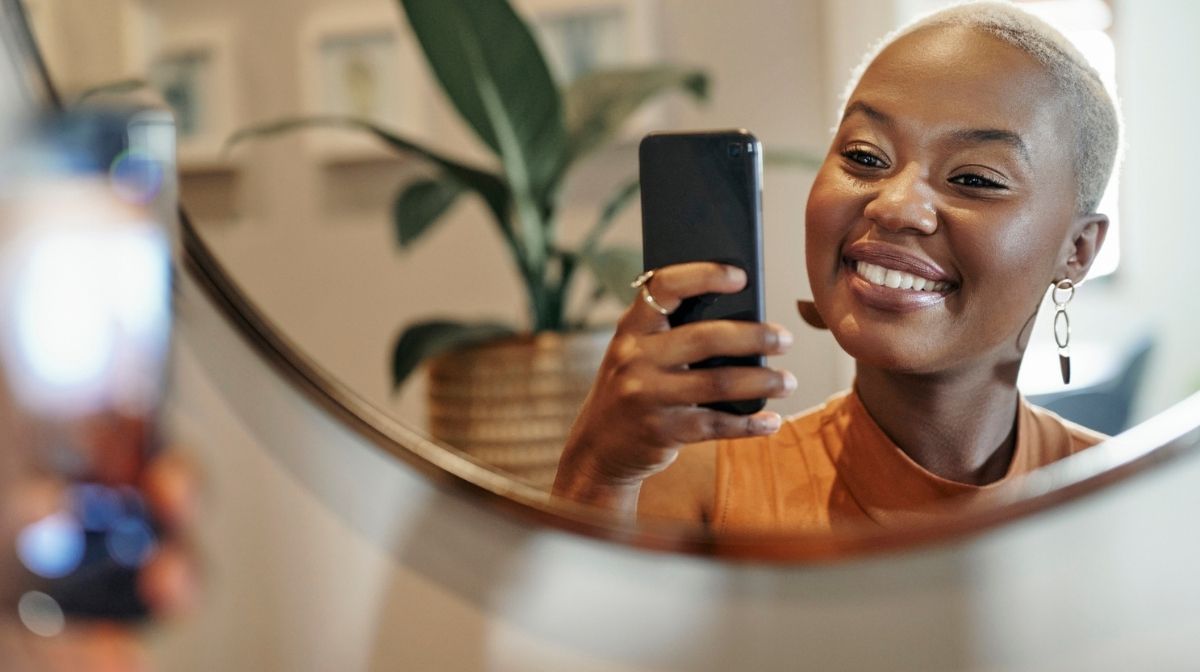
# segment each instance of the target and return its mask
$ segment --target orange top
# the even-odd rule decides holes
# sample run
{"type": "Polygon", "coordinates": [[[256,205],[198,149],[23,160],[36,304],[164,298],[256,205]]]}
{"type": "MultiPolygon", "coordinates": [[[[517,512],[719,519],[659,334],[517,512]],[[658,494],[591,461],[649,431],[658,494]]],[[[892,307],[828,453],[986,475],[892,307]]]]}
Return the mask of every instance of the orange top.
{"type": "Polygon", "coordinates": [[[1026,473],[1102,441],[1105,436],[1071,423],[1020,398],[1015,450],[1005,478],[989,485],[977,486],[946,480],[928,471],[909,458],[872,419],[855,392],[845,392],[830,398],[825,404],[787,420],[781,430],[773,436],[721,441],[717,446],[716,471],[716,496],[711,525],[715,532],[779,532],[829,529],[844,525],[876,524],[882,526],[913,522],[934,513],[931,509],[952,497],[981,494],[1018,475],[1026,473]]]}

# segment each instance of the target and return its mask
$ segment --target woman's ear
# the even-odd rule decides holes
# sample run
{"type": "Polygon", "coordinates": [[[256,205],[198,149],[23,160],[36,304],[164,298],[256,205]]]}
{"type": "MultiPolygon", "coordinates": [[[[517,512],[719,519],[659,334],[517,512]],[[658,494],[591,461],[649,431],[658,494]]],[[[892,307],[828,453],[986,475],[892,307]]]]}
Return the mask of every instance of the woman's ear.
{"type": "Polygon", "coordinates": [[[1065,259],[1060,269],[1059,278],[1068,278],[1077,284],[1083,281],[1096,258],[1106,237],[1109,221],[1107,215],[1096,213],[1077,216],[1071,225],[1071,238],[1067,241],[1065,259]]]}

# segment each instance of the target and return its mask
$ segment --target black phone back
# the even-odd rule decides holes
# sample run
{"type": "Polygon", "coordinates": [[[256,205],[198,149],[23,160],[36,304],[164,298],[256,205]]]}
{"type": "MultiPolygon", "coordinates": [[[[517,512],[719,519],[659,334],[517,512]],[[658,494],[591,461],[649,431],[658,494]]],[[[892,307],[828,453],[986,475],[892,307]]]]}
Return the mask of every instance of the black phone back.
{"type": "MultiPolygon", "coordinates": [[[[647,270],[690,261],[710,261],[742,267],[748,279],[745,289],[733,295],[711,294],[688,299],[668,318],[672,327],[701,320],[714,319],[764,321],[764,299],[762,269],[761,175],[762,148],[754,136],[743,130],[684,133],[654,133],[643,139],[639,149],[644,265],[647,270]]],[[[764,366],[763,356],[744,357],[717,357],[693,364],[691,368],[730,366],[764,366]]],[[[745,414],[759,411],[765,404],[765,399],[732,401],[709,405],[717,410],[745,414]]]]}

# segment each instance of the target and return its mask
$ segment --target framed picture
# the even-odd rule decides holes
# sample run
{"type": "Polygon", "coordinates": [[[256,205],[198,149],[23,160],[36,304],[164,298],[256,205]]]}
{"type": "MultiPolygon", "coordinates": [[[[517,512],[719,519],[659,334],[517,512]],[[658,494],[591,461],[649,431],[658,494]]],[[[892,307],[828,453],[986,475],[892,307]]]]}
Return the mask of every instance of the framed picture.
{"type": "MultiPolygon", "coordinates": [[[[398,8],[398,2],[360,7],[332,7],[315,12],[302,28],[301,55],[305,114],[345,116],[365,119],[405,135],[420,137],[427,127],[429,89],[419,48],[398,8]]],[[[395,155],[369,135],[350,129],[312,129],[304,135],[311,147],[322,159],[333,162],[379,159],[395,155]]]]}
{"type": "Polygon", "coordinates": [[[564,85],[593,70],[650,63],[656,58],[652,29],[657,5],[653,0],[517,0],[516,6],[529,20],[557,80],[564,85]]]}
{"type": "Polygon", "coordinates": [[[225,166],[222,151],[224,143],[236,127],[237,119],[231,68],[232,35],[225,27],[217,25],[189,27],[178,31],[167,31],[151,57],[148,69],[148,79],[174,113],[176,121],[180,170],[210,169],[225,166]]]}
{"type": "MultiPolygon", "coordinates": [[[[657,0],[515,0],[515,7],[529,20],[555,78],[564,87],[580,77],[596,70],[654,64],[659,58],[656,39],[658,7],[657,0]]],[[[648,132],[669,126],[665,109],[661,104],[653,104],[633,116],[618,136],[623,143],[635,143],[648,132]]]]}

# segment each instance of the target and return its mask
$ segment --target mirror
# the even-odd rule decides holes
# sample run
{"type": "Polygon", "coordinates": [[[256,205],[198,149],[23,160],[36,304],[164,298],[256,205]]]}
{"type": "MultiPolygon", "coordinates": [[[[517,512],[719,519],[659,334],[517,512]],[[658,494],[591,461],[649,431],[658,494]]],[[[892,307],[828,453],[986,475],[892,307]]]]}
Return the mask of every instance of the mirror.
{"type": "MultiPolygon", "coordinates": [[[[420,38],[397,2],[169,0],[25,0],[53,78],[67,99],[144,94],[142,82],[174,108],[179,129],[182,199],[198,234],[253,305],[301,352],[377,410],[536,487],[548,486],[564,436],[637,272],[638,208],[628,181],[636,176],[636,142],[648,129],[747,127],[768,147],[764,197],[767,316],[796,333],[796,345],[775,363],[801,381],[793,396],[770,406],[785,416],[810,408],[851,385],[854,364],[827,333],[805,328],[794,312],[796,299],[811,296],[803,262],[805,201],[816,170],[806,157],[824,156],[846,74],[873,41],[917,14],[944,4],[935,0],[710,3],[701,8],[687,0],[515,0],[560,86],[605,69],[662,66],[643,106],[575,164],[555,200],[556,242],[572,254],[578,277],[559,298],[554,281],[530,291],[512,251],[521,247],[482,197],[455,193],[442,178],[454,166],[420,157],[426,151],[495,174],[502,168],[496,154],[458,113],[427,64],[420,38]],[[535,322],[545,327],[585,326],[575,339],[544,336],[428,358],[414,368],[419,346],[395,354],[406,330],[428,349],[527,329],[535,322]],[[372,120],[421,148],[402,152],[362,127],[263,129],[282,120],[333,115],[372,120]],[[605,211],[614,203],[627,205],[606,222],[605,211]],[[249,129],[233,148],[225,146],[231,135],[249,129]]],[[[1196,230],[1180,215],[1182,179],[1154,150],[1168,146],[1175,157],[1200,147],[1194,130],[1156,123],[1158,108],[1190,109],[1199,101],[1170,78],[1144,75],[1178,69],[1146,26],[1169,19],[1198,23],[1195,7],[1094,0],[1024,2],[1072,29],[1120,84],[1129,146],[1121,179],[1104,210],[1114,217],[1103,259],[1071,305],[1073,385],[1059,385],[1052,307],[1045,302],[1024,361],[1023,392],[1113,433],[1160,412],[1200,387],[1200,356],[1192,346],[1200,310],[1174,269],[1186,267],[1185,250],[1195,249],[1196,230]],[[1089,417],[1099,403],[1084,392],[1120,397],[1116,410],[1089,417]]],[[[512,78],[514,88],[536,79],[535,73],[512,78]]]]}

